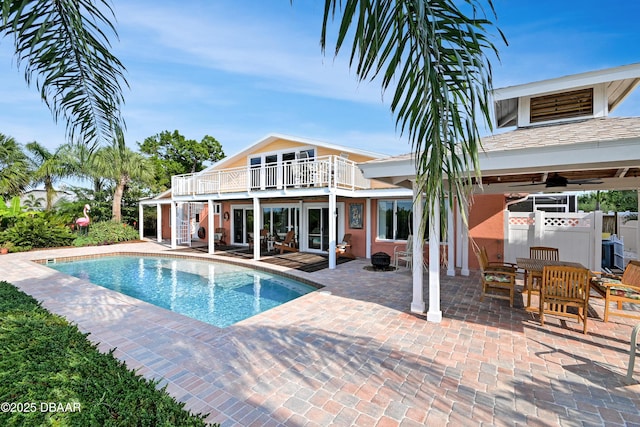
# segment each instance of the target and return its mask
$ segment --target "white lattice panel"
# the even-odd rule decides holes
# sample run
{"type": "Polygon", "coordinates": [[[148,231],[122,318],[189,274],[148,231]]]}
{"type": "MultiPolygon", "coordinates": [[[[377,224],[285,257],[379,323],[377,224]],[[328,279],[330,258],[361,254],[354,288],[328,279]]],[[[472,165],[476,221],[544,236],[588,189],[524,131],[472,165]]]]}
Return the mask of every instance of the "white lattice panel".
{"type": "Polygon", "coordinates": [[[589,217],[581,218],[552,218],[546,217],[544,223],[545,227],[573,227],[592,228],[592,222],[589,217]]]}
{"type": "Polygon", "coordinates": [[[509,224],[512,225],[535,225],[535,217],[533,216],[510,216],[509,219],[509,224]]]}

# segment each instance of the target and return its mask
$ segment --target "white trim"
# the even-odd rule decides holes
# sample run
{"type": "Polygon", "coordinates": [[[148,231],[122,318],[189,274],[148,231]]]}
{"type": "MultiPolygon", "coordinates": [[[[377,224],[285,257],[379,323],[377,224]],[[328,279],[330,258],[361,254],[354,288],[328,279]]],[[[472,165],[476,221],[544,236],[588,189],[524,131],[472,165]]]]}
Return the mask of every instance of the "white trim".
{"type": "Polygon", "coordinates": [[[498,101],[532,95],[548,93],[558,91],[564,91],[583,86],[592,86],[597,84],[630,79],[636,79],[640,78],[640,63],[637,63],[628,65],[612,68],[587,72],[518,85],[495,89],[493,92],[493,97],[494,101],[498,101]]]}

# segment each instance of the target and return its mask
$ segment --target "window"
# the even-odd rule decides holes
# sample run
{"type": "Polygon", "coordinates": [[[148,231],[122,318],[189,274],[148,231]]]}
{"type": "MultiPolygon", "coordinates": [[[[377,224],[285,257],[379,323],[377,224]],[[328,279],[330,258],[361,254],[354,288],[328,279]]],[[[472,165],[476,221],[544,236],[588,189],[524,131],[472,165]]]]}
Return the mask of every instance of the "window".
{"type": "Polygon", "coordinates": [[[378,200],[378,230],[377,239],[400,240],[406,240],[411,231],[412,213],[412,206],[413,202],[410,200],[378,200]]]}
{"type": "MultiPolygon", "coordinates": [[[[378,200],[378,224],[377,239],[384,240],[406,240],[412,232],[413,226],[413,200],[378,200]]],[[[441,222],[441,242],[446,242],[447,236],[447,222],[446,217],[441,222]]],[[[429,236],[429,227],[428,221],[424,233],[424,240],[428,242],[429,236]]],[[[442,213],[447,211],[446,202],[443,202],[440,208],[442,213]]]]}

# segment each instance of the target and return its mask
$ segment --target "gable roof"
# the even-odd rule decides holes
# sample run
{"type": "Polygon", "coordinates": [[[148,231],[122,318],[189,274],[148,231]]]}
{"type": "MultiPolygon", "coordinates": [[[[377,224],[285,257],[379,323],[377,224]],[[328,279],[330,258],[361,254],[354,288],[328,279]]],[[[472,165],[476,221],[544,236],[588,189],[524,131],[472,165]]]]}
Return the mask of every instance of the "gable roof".
{"type": "Polygon", "coordinates": [[[320,147],[352,154],[357,154],[374,158],[374,159],[388,157],[383,154],[325,142],[307,138],[293,136],[277,133],[271,133],[254,143],[248,146],[236,153],[219,161],[200,172],[203,173],[214,168],[217,169],[229,163],[233,163],[239,158],[244,157],[260,148],[277,140],[287,140],[305,145],[310,145],[320,147]]]}
{"type": "Polygon", "coordinates": [[[640,83],[640,63],[576,74],[518,85],[495,89],[492,94],[494,102],[494,123],[498,124],[503,123],[505,127],[514,125],[513,118],[517,115],[519,98],[531,96],[538,96],[553,93],[570,91],[581,88],[592,87],[596,85],[604,84],[609,113],[613,111],[640,83]]]}

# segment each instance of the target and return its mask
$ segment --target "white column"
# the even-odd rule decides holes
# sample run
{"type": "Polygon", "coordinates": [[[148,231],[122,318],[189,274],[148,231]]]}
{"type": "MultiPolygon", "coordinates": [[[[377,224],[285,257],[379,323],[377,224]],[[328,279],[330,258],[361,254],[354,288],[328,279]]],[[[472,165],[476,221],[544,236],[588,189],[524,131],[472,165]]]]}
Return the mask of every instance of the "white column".
{"type": "Polygon", "coordinates": [[[461,232],[462,236],[462,258],[461,275],[465,276],[469,276],[469,230],[468,226],[469,222],[469,210],[468,205],[465,204],[463,207],[463,212],[460,214],[464,215],[465,221],[462,221],[462,228],[461,232]]]}
{"type": "Polygon", "coordinates": [[[423,282],[423,267],[424,263],[423,254],[423,244],[424,240],[420,228],[423,215],[423,203],[422,194],[419,190],[418,186],[414,181],[413,186],[413,237],[412,245],[413,249],[412,260],[412,273],[413,293],[411,307],[411,312],[418,313],[424,313],[425,309],[423,282]]]}
{"type": "Polygon", "coordinates": [[[215,238],[214,217],[214,204],[212,199],[208,199],[208,215],[207,228],[208,250],[209,255],[215,252],[214,242],[215,238]]]}
{"type": "Polygon", "coordinates": [[[172,201],[170,207],[171,205],[170,213],[171,235],[171,248],[173,249],[177,248],[177,203],[172,201]]]}
{"type": "Polygon", "coordinates": [[[432,207],[432,212],[430,212],[429,249],[429,306],[427,314],[427,320],[431,322],[441,322],[442,318],[442,313],[440,307],[440,194],[438,193],[432,207]]]}
{"type": "Polygon", "coordinates": [[[603,215],[603,211],[594,211],[594,229],[593,238],[594,250],[591,258],[590,256],[592,265],[587,267],[594,271],[602,271],[602,237],[603,215]]]}
{"type": "Polygon", "coordinates": [[[374,232],[372,228],[371,217],[371,199],[367,198],[365,204],[365,221],[366,243],[366,252],[365,256],[368,260],[371,258],[372,233],[374,232]]]}
{"type": "Polygon", "coordinates": [[[543,245],[544,236],[545,230],[545,225],[544,227],[545,220],[544,216],[545,212],[537,209],[534,213],[534,240],[532,246],[539,246],[543,245]]]}
{"type": "Polygon", "coordinates": [[[462,268],[462,232],[463,227],[462,216],[458,205],[459,201],[456,196],[454,208],[455,210],[455,218],[456,222],[455,229],[456,234],[455,237],[455,268],[462,268]]]}
{"type": "Polygon", "coordinates": [[[455,247],[454,224],[454,217],[452,204],[452,197],[450,194],[447,199],[447,266],[447,276],[455,276],[455,247]]]}
{"type": "Polygon", "coordinates": [[[162,206],[159,202],[156,206],[157,216],[157,242],[160,243],[162,242],[162,206]]]}
{"type": "Polygon", "coordinates": [[[337,212],[336,195],[334,192],[330,192],[329,197],[329,246],[328,250],[329,260],[329,269],[336,269],[336,248],[337,212]]]}
{"type": "Polygon", "coordinates": [[[140,238],[141,240],[144,236],[144,228],[143,224],[144,220],[143,210],[143,206],[144,205],[140,204],[138,205],[139,209],[138,228],[140,238]]]}
{"type": "Polygon", "coordinates": [[[254,218],[253,231],[253,241],[254,248],[253,260],[260,260],[260,253],[261,249],[260,242],[260,232],[261,228],[262,216],[260,208],[260,199],[257,197],[253,197],[253,214],[254,218]]]}
{"type": "Polygon", "coordinates": [[[304,201],[300,200],[298,209],[299,209],[298,223],[296,225],[294,219],[295,213],[291,212],[291,221],[292,227],[298,226],[298,229],[293,228],[297,233],[296,239],[297,241],[296,243],[299,250],[302,250],[303,231],[306,235],[307,230],[306,219],[303,209],[303,202],[304,201]]]}

